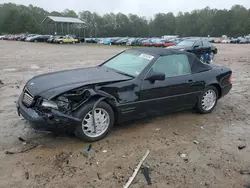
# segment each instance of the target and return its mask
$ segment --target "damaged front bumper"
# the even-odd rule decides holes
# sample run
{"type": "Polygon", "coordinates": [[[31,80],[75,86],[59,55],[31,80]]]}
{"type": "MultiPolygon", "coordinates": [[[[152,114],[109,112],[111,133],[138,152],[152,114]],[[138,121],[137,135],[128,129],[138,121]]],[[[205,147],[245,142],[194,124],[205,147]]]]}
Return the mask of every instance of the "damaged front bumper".
{"type": "Polygon", "coordinates": [[[18,101],[17,104],[17,111],[19,116],[22,115],[26,120],[30,122],[31,126],[36,130],[41,131],[57,131],[59,132],[67,130],[68,131],[74,131],[76,127],[77,126],[81,125],[81,119],[76,118],[70,115],[64,114],[60,112],[57,110],[52,109],[50,112],[46,113],[41,112],[33,108],[29,108],[24,105],[22,101],[22,96],[20,96],[18,101]]]}

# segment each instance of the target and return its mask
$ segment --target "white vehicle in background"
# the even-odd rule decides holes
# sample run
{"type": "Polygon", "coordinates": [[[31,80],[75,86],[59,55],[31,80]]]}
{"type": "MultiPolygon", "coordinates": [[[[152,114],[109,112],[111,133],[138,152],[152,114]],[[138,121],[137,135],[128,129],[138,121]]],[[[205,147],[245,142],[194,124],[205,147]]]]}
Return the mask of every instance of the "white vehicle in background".
{"type": "Polygon", "coordinates": [[[4,34],[3,36],[0,36],[0,40],[2,40],[4,38],[4,34]]]}
{"type": "Polygon", "coordinates": [[[231,43],[231,40],[229,39],[223,39],[222,42],[223,44],[227,44],[231,43]]]}
{"type": "Polygon", "coordinates": [[[161,39],[167,40],[174,39],[179,37],[179,35],[165,35],[161,37],[163,38],[161,39]]]}

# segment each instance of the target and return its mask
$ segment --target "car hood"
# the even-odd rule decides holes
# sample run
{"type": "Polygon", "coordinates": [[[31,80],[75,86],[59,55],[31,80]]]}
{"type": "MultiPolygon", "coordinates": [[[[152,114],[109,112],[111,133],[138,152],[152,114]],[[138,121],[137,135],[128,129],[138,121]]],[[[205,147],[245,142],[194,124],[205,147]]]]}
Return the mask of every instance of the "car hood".
{"type": "Polygon", "coordinates": [[[98,67],[85,68],[69,70],[45,74],[33,77],[32,79],[27,82],[26,87],[30,93],[34,96],[40,96],[45,98],[50,99],[61,94],[70,90],[88,85],[97,84],[102,84],[108,82],[115,82],[129,80],[133,78],[120,74],[110,69],[106,68],[102,66],[96,66],[98,67]]]}

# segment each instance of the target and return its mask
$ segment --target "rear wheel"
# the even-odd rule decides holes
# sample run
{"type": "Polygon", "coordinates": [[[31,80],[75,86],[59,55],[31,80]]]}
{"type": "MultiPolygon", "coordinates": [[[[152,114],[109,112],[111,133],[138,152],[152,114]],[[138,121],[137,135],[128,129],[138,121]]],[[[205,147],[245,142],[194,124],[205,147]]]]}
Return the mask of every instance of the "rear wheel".
{"type": "Polygon", "coordinates": [[[64,44],[64,42],[62,41],[58,42],[61,44],[64,44]]]}
{"type": "Polygon", "coordinates": [[[95,109],[95,124],[96,130],[94,129],[93,120],[93,114],[92,109],[94,105],[94,102],[87,103],[86,105],[76,113],[76,117],[81,118],[82,120],[82,124],[76,128],[75,133],[76,136],[81,139],[85,141],[91,141],[89,142],[97,141],[105,137],[111,129],[113,127],[114,121],[114,113],[111,107],[107,103],[102,101],[98,104],[97,105],[95,109]]]}
{"type": "Polygon", "coordinates": [[[205,114],[210,113],[212,112],[216,105],[218,100],[218,91],[216,87],[212,86],[208,86],[201,94],[199,97],[197,104],[197,107],[196,107],[199,113],[205,114]]]}

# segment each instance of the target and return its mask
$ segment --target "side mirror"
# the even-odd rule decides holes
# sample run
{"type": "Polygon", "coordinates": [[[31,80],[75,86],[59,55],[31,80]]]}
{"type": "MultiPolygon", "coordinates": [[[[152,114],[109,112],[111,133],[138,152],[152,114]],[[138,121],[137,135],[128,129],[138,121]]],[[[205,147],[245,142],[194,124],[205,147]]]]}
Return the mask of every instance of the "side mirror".
{"type": "Polygon", "coordinates": [[[155,72],[151,73],[151,74],[147,76],[146,80],[148,80],[152,82],[156,81],[160,81],[165,80],[165,74],[160,72],[155,72]]]}

